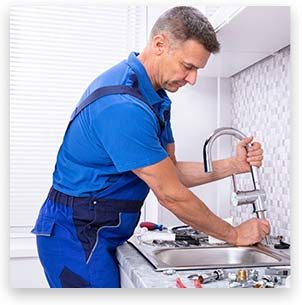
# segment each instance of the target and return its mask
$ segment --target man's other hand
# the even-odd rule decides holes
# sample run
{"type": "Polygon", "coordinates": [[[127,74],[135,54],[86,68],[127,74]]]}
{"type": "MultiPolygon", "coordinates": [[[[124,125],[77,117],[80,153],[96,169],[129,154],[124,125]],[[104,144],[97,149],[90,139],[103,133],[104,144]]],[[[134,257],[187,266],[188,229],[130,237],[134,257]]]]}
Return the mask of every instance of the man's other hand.
{"type": "Polygon", "coordinates": [[[240,224],[239,226],[235,227],[236,232],[237,234],[236,245],[239,246],[245,246],[252,245],[263,240],[264,239],[266,235],[270,234],[270,224],[268,220],[264,219],[258,219],[254,218],[246,221],[240,224]]]}
{"type": "Polygon", "coordinates": [[[262,165],[263,155],[263,150],[260,143],[258,142],[250,143],[253,141],[253,137],[247,137],[243,139],[237,144],[236,151],[236,155],[230,159],[233,164],[234,169],[235,167],[236,174],[245,173],[250,171],[250,166],[254,166],[259,167],[262,165]],[[248,144],[250,144],[248,148],[247,147],[248,144]]]}

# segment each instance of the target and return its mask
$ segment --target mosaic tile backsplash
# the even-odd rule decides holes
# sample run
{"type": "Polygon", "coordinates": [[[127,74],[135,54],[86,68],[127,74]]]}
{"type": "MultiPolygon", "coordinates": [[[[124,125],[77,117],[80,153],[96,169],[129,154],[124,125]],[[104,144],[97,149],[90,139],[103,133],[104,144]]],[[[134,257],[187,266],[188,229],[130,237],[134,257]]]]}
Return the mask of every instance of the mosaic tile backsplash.
{"type": "MultiPolygon", "coordinates": [[[[285,241],[290,242],[290,127],[290,48],[286,47],[273,55],[257,63],[232,77],[231,81],[232,91],[232,126],[240,130],[247,135],[253,135],[256,141],[263,143],[264,155],[263,165],[259,170],[259,175],[261,187],[265,190],[267,198],[265,204],[267,210],[266,214],[271,224],[272,230],[271,235],[282,235],[285,241]]],[[[231,215],[233,216],[234,223],[238,224],[250,218],[252,214],[252,205],[246,205],[238,207],[232,207],[231,215]]],[[[240,190],[244,190],[251,189],[251,176],[247,174],[236,176],[240,190]]],[[[234,144],[238,141],[234,140],[234,144]]]]}

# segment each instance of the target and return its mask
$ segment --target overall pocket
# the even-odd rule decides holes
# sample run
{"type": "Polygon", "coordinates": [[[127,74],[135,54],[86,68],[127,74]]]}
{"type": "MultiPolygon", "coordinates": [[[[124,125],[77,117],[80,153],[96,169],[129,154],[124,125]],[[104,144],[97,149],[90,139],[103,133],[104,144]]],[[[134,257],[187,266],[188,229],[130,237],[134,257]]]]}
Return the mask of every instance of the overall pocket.
{"type": "Polygon", "coordinates": [[[51,236],[52,234],[55,223],[55,219],[43,215],[39,215],[35,225],[31,232],[32,233],[38,236],[51,236]]]}
{"type": "Polygon", "coordinates": [[[95,259],[107,257],[112,256],[111,260],[115,260],[114,256],[116,248],[121,245],[131,237],[138,222],[140,217],[140,212],[120,212],[115,214],[117,218],[115,221],[108,225],[100,226],[96,232],[96,237],[94,245],[87,259],[87,264],[93,255],[95,259]]]}
{"type": "Polygon", "coordinates": [[[116,247],[122,244],[129,239],[132,235],[138,223],[141,213],[139,212],[120,212],[119,215],[119,221],[117,225],[113,226],[106,226],[102,227],[99,231],[100,237],[111,241],[111,243],[115,244],[116,247]]]}

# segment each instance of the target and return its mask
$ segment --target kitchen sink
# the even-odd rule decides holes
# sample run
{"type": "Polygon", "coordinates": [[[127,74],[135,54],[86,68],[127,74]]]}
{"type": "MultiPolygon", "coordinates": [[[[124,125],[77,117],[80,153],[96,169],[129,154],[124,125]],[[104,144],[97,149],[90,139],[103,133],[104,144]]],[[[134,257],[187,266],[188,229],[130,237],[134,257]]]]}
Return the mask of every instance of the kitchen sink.
{"type": "Polygon", "coordinates": [[[191,247],[162,248],[139,242],[135,237],[129,241],[154,267],[156,271],[161,271],[169,269],[181,270],[192,269],[230,268],[281,266],[286,266],[290,265],[290,261],[289,257],[284,250],[278,250],[260,243],[256,245],[247,247],[238,247],[225,245],[221,246],[191,247]]]}
{"type": "Polygon", "coordinates": [[[204,266],[228,266],[232,265],[241,266],[249,266],[273,264],[279,263],[280,259],[271,255],[262,252],[255,248],[239,247],[231,247],[229,248],[213,248],[171,249],[159,250],[154,253],[154,257],[159,261],[170,266],[181,267],[204,266]]]}

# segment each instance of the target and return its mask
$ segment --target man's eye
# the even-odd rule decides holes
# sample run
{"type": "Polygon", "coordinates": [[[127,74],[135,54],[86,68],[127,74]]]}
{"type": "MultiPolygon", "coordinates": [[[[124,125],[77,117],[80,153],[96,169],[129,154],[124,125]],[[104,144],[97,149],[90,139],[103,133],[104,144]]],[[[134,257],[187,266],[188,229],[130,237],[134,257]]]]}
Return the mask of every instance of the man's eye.
{"type": "Polygon", "coordinates": [[[185,68],[189,70],[190,70],[194,67],[192,66],[191,66],[185,65],[185,68]]]}

